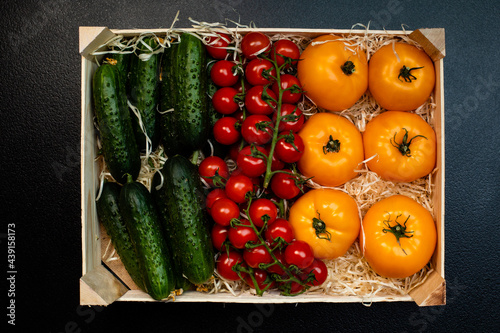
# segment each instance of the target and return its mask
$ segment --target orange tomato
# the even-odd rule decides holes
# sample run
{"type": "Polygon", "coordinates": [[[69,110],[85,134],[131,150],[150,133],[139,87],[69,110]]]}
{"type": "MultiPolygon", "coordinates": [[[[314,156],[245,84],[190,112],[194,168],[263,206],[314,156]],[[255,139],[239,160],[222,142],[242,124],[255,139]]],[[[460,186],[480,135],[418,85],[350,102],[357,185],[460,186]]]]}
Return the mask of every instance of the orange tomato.
{"type": "Polygon", "coordinates": [[[290,210],[289,217],[296,239],[307,242],[313,250],[314,257],[320,259],[332,259],[344,255],[358,236],[360,228],[360,222],[358,208],[354,199],[344,192],[333,189],[316,189],[308,192],[300,197],[293,205],[290,210]]]}
{"type": "Polygon", "coordinates": [[[368,168],[378,174],[382,179],[400,182],[410,182],[427,175],[434,169],[436,162],[436,133],[429,124],[416,114],[400,111],[387,111],[373,118],[367,125],[363,137],[365,160],[375,155],[377,156],[367,162],[368,168]]]}
{"type": "Polygon", "coordinates": [[[392,278],[404,278],[412,275],[420,270],[429,262],[436,246],[437,236],[435,223],[430,213],[422,206],[411,198],[400,195],[395,195],[377,202],[367,212],[363,220],[360,235],[360,246],[366,259],[374,271],[382,276],[392,278]]]}
{"type": "Polygon", "coordinates": [[[350,107],[366,92],[368,85],[368,65],[365,52],[349,42],[341,40],[338,36],[324,35],[313,40],[302,53],[297,66],[297,75],[307,96],[319,107],[332,111],[341,111],[350,107]],[[314,45],[317,41],[323,43],[314,45]]]}
{"type": "Polygon", "coordinates": [[[317,113],[309,118],[305,123],[299,133],[303,141],[304,145],[303,155],[297,164],[300,171],[305,177],[313,177],[313,181],[324,186],[339,186],[358,175],[355,170],[359,168],[359,164],[364,160],[362,137],[357,127],[344,117],[330,113],[317,113]]]}
{"type": "Polygon", "coordinates": [[[368,86],[369,91],[380,106],[388,110],[394,110],[407,111],[416,109],[424,103],[429,97],[435,85],[435,71],[433,62],[425,52],[412,45],[404,43],[387,44],[375,52],[369,61],[368,86]]]}

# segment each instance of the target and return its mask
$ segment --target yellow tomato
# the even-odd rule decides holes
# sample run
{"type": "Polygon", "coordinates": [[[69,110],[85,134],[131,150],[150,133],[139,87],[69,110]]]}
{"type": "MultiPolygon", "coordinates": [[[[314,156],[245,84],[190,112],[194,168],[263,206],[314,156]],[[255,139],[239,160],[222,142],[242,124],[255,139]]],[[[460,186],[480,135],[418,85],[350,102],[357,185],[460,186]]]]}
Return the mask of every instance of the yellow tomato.
{"type": "Polygon", "coordinates": [[[377,202],[367,212],[363,220],[360,235],[360,245],[364,256],[374,271],[382,276],[392,278],[402,278],[410,276],[422,269],[430,260],[436,246],[437,236],[435,223],[429,211],[411,198],[400,195],[395,195],[377,202]]]}
{"type": "Polygon", "coordinates": [[[367,125],[363,137],[365,160],[375,155],[375,157],[367,162],[368,168],[377,173],[382,179],[400,182],[410,182],[427,175],[434,169],[436,162],[436,135],[432,127],[417,114],[400,111],[387,111],[373,118],[367,125]]]}
{"type": "Polygon", "coordinates": [[[425,52],[412,45],[404,43],[396,43],[384,46],[374,53],[369,62],[369,90],[380,106],[388,110],[394,110],[407,111],[416,109],[424,103],[429,97],[435,85],[435,71],[433,62],[425,52]]]}
{"type": "Polygon", "coordinates": [[[304,145],[304,152],[297,165],[301,173],[307,177],[313,177],[313,181],[324,186],[339,186],[358,175],[357,170],[364,157],[363,150],[362,136],[356,126],[347,119],[339,115],[328,113],[317,113],[309,118],[305,123],[299,134],[303,141],[304,145]]]}
{"type": "Polygon", "coordinates": [[[360,228],[360,222],[358,208],[354,199],[344,192],[333,189],[316,189],[308,192],[299,198],[290,209],[289,220],[293,228],[296,239],[307,242],[312,248],[314,253],[314,257],[320,259],[332,259],[344,255],[358,236],[360,228]]]}
{"type": "Polygon", "coordinates": [[[332,111],[341,111],[350,107],[366,92],[368,85],[368,65],[365,52],[354,46],[350,42],[339,40],[339,36],[323,35],[313,40],[302,53],[297,66],[297,76],[307,96],[319,107],[332,111]]]}

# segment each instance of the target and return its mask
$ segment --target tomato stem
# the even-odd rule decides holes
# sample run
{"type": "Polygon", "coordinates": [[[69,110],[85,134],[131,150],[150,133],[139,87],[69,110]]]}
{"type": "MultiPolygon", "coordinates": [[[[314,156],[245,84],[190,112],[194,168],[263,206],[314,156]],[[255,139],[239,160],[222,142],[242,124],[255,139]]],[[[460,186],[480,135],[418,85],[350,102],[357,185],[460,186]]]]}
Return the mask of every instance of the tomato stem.
{"type": "Polygon", "coordinates": [[[417,77],[414,76],[411,72],[411,71],[423,68],[423,66],[421,67],[416,67],[410,68],[404,65],[403,66],[400,70],[400,72],[398,76],[398,79],[402,82],[401,77],[403,77],[404,81],[409,83],[413,82],[411,81],[413,80],[417,80],[417,77]]]}
{"type": "Polygon", "coordinates": [[[334,140],[331,134],[327,143],[324,147],[323,145],[323,152],[326,156],[327,153],[333,152],[331,153],[336,153],[340,151],[340,146],[341,144],[339,140],[338,139],[334,140]]]}
{"type": "Polygon", "coordinates": [[[341,68],[344,74],[348,75],[348,76],[354,73],[355,71],[355,66],[353,62],[349,60],[348,59],[341,67],[341,68]]]}
{"type": "Polygon", "coordinates": [[[417,135],[413,137],[408,141],[408,132],[405,127],[403,130],[405,131],[405,135],[403,136],[401,144],[396,142],[396,138],[397,132],[394,134],[393,138],[390,139],[391,144],[399,150],[403,156],[411,157],[411,153],[410,146],[411,143],[415,138],[420,137],[427,139],[425,136],[421,135],[417,135]]]}
{"type": "Polygon", "coordinates": [[[320,214],[317,210],[318,217],[319,218],[313,217],[313,227],[315,230],[316,236],[320,239],[325,239],[329,241],[331,241],[331,234],[330,232],[326,230],[326,226],[325,222],[321,220],[320,215],[320,214]],[[325,236],[322,235],[325,234],[325,236]]]}
{"type": "Polygon", "coordinates": [[[393,234],[396,238],[398,244],[401,248],[403,252],[406,256],[407,254],[405,251],[402,247],[400,242],[400,238],[409,238],[413,237],[413,235],[414,231],[407,231],[406,228],[406,224],[409,218],[410,218],[410,214],[408,216],[403,224],[401,224],[396,220],[403,214],[399,214],[396,218],[394,222],[397,223],[393,226],[390,225],[391,220],[389,214],[389,218],[387,220],[383,221],[385,225],[386,225],[388,229],[385,228],[381,230],[385,233],[389,232],[393,234]],[[411,234],[412,235],[407,235],[407,234],[411,234]]]}

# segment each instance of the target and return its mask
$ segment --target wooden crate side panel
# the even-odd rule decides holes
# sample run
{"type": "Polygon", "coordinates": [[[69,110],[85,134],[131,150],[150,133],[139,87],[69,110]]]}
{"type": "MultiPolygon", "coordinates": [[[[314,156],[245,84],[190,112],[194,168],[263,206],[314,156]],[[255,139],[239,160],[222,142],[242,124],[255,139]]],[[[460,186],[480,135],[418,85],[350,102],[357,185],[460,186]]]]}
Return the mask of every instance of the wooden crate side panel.
{"type": "MultiPolygon", "coordinates": [[[[315,295],[301,295],[292,297],[284,296],[280,296],[277,291],[273,291],[261,297],[256,296],[247,292],[235,296],[229,293],[221,293],[209,295],[193,291],[187,291],[180,296],[175,298],[175,302],[206,302],[229,303],[264,303],[268,304],[295,303],[362,303],[368,305],[374,302],[399,302],[403,301],[410,302],[414,300],[409,296],[393,296],[389,297],[383,296],[377,296],[370,298],[366,298],[355,296],[337,296],[315,295]]],[[[143,302],[156,301],[147,294],[139,290],[130,290],[117,300],[119,301],[138,302],[143,302]]]]}
{"type": "Polygon", "coordinates": [[[91,270],[100,265],[99,224],[96,211],[94,198],[96,197],[95,189],[98,183],[99,170],[95,158],[97,155],[97,148],[95,144],[95,132],[93,123],[92,96],[91,90],[92,74],[94,72],[96,65],[90,61],[82,57],[82,100],[81,157],[81,176],[82,230],[82,276],[91,270]]]}

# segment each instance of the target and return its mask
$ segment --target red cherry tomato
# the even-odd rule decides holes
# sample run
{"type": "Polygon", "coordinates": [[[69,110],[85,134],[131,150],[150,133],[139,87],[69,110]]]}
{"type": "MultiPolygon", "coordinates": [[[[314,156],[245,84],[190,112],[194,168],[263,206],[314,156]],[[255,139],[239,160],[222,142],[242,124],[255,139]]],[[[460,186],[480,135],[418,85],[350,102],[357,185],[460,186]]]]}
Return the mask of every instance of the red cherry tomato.
{"type": "Polygon", "coordinates": [[[245,77],[251,85],[264,85],[268,84],[273,81],[276,76],[276,71],[274,67],[273,63],[268,60],[264,59],[257,58],[250,61],[247,65],[245,69],[245,77]]]}
{"type": "Polygon", "coordinates": [[[224,244],[228,238],[228,235],[229,227],[225,226],[222,226],[218,224],[214,224],[211,231],[211,237],[212,243],[215,249],[219,251],[225,251],[226,249],[225,245],[224,244]]]}
{"type": "Polygon", "coordinates": [[[237,83],[239,76],[236,74],[235,69],[236,64],[230,61],[226,60],[220,60],[215,62],[212,67],[210,72],[210,76],[213,82],[218,86],[223,87],[227,87],[232,86],[237,83]]]}
{"type": "Polygon", "coordinates": [[[276,219],[278,211],[276,206],[270,199],[261,198],[252,202],[249,209],[248,214],[249,212],[249,217],[254,224],[256,226],[260,228],[264,226],[264,220],[268,220],[267,221],[268,226],[273,223],[276,219]]]}
{"type": "Polygon", "coordinates": [[[237,160],[237,166],[242,170],[243,174],[249,177],[258,177],[263,174],[266,170],[267,165],[266,160],[262,157],[256,156],[252,156],[252,151],[254,148],[255,149],[267,156],[267,151],[262,146],[256,146],[252,149],[252,146],[246,146],[239,152],[237,160]]]}
{"type": "Polygon", "coordinates": [[[250,32],[245,35],[242,40],[241,45],[241,49],[244,56],[248,59],[252,59],[256,58],[260,54],[266,54],[271,48],[271,41],[267,36],[260,32],[250,32]]]}
{"type": "MultiPolygon", "coordinates": [[[[268,279],[268,275],[267,272],[261,269],[254,269],[254,270],[253,274],[257,284],[258,288],[261,290],[265,289],[268,290],[274,287],[276,283],[275,282],[274,280],[268,279]]],[[[255,286],[253,281],[249,274],[244,279],[247,284],[252,288],[255,289],[255,286]]]]}
{"type": "MultiPolygon", "coordinates": [[[[285,131],[289,131],[291,130],[295,132],[299,132],[303,125],[305,120],[305,118],[302,112],[298,106],[293,104],[282,104],[281,109],[281,117],[288,116],[284,119],[282,118],[279,125],[279,132],[285,131]],[[290,120],[287,121],[287,117],[290,120]],[[290,119],[290,118],[294,118],[295,119],[290,119]]],[[[275,123],[277,119],[277,112],[274,112],[273,117],[273,122],[275,123]]]]}
{"type": "Polygon", "coordinates": [[[247,220],[241,220],[241,224],[245,224],[233,227],[229,229],[228,237],[230,242],[235,248],[239,249],[243,249],[248,242],[258,242],[258,236],[252,228],[250,222],[247,220]]]}
{"type": "Polygon", "coordinates": [[[262,145],[268,143],[272,138],[272,130],[273,126],[272,122],[270,118],[264,115],[249,115],[243,122],[241,128],[241,135],[245,141],[251,144],[253,143],[258,145],[262,145]]]}
{"type": "Polygon", "coordinates": [[[240,93],[247,92],[252,86],[247,82],[249,81],[245,80],[243,82],[243,86],[241,80],[237,80],[239,81],[232,87],[235,89],[240,93]],[[244,91],[243,89],[244,87],[244,91]]]}
{"type": "Polygon", "coordinates": [[[254,184],[251,179],[247,176],[241,174],[237,175],[233,174],[229,178],[226,184],[225,190],[228,197],[229,198],[237,203],[243,203],[247,201],[246,195],[253,192],[254,184]]]}
{"type": "Polygon", "coordinates": [[[226,145],[231,145],[235,143],[240,139],[241,135],[239,131],[237,130],[235,126],[237,122],[236,118],[230,117],[223,117],[218,120],[214,125],[213,132],[215,140],[221,144],[226,145]]]}
{"type": "Polygon", "coordinates": [[[217,33],[218,36],[213,36],[209,37],[208,41],[208,45],[205,46],[209,55],[215,59],[224,59],[228,53],[227,48],[231,40],[228,34],[221,33],[217,33]]]}
{"type": "MultiPolygon", "coordinates": [[[[217,156],[209,156],[204,159],[200,164],[198,168],[200,176],[211,186],[214,185],[212,176],[213,178],[217,174],[226,180],[229,176],[228,166],[223,159],[217,156]]],[[[223,185],[216,182],[217,186],[223,185]]]]}
{"type": "MultiPolygon", "coordinates": [[[[281,86],[282,91],[283,89],[282,102],[285,103],[292,104],[296,103],[301,99],[302,95],[302,87],[299,80],[295,76],[288,74],[284,74],[280,76],[281,86]]],[[[279,91],[279,86],[276,81],[272,86],[273,91],[278,97],[279,91]]]]}
{"type": "Polygon", "coordinates": [[[298,161],[302,157],[304,150],[304,144],[302,138],[296,133],[290,131],[287,133],[283,132],[278,135],[281,136],[283,135],[286,136],[278,140],[275,149],[276,156],[281,160],[286,163],[294,163],[298,161]]]}
{"type": "Polygon", "coordinates": [[[313,252],[309,244],[303,241],[295,240],[286,247],[285,252],[285,260],[288,264],[297,266],[297,267],[302,269],[307,267],[313,263],[314,259],[313,252]]]}
{"type": "Polygon", "coordinates": [[[276,102],[277,98],[273,91],[267,87],[264,94],[264,86],[254,86],[246,93],[245,100],[245,105],[248,111],[253,114],[257,114],[266,115],[271,114],[276,106],[276,102]]]}
{"type": "Polygon", "coordinates": [[[211,208],[216,201],[222,198],[227,198],[227,195],[226,195],[224,190],[220,188],[216,188],[208,193],[206,197],[206,205],[207,211],[210,215],[211,213],[211,208]]]}
{"type": "MultiPolygon", "coordinates": [[[[297,186],[296,181],[299,180],[298,176],[294,176],[280,172],[272,177],[270,185],[272,190],[277,197],[284,199],[291,199],[297,196],[301,191],[301,187],[297,186]]],[[[283,170],[291,173],[292,171],[288,169],[283,170]]]]}
{"type": "MultiPolygon", "coordinates": [[[[271,170],[274,171],[283,169],[285,167],[285,163],[277,158],[276,153],[273,153],[271,165],[271,170]]],[[[269,153],[270,147],[270,145],[267,145],[266,148],[269,153]]]]}
{"type": "Polygon", "coordinates": [[[267,264],[273,262],[273,259],[270,254],[265,247],[266,246],[261,245],[261,246],[254,247],[249,249],[245,249],[243,253],[243,257],[248,266],[252,267],[253,268],[258,268],[259,264],[264,263],[262,264],[267,264]]]}
{"type": "MultiPolygon", "coordinates": [[[[242,255],[238,252],[234,251],[229,251],[229,254],[225,252],[221,253],[220,257],[217,260],[217,273],[224,279],[232,281],[237,281],[241,279],[233,268],[236,264],[241,264],[242,266],[246,266],[243,259],[242,255]]],[[[241,273],[244,278],[247,274],[245,273],[241,273]]]]}
{"type": "MultiPolygon", "coordinates": [[[[277,274],[281,276],[285,274],[285,272],[281,266],[277,263],[267,268],[268,272],[277,274]]],[[[288,265],[285,260],[284,254],[285,253],[279,250],[274,250],[273,253],[278,261],[283,265],[288,268],[288,265]]]]}
{"type": "Polygon", "coordinates": [[[293,229],[291,225],[287,220],[280,218],[274,221],[273,223],[269,224],[265,232],[265,237],[267,241],[271,243],[272,246],[276,245],[278,238],[282,238],[286,243],[291,243],[294,238],[294,234],[293,229]]]}
{"type": "Polygon", "coordinates": [[[239,218],[240,212],[238,205],[233,201],[227,198],[221,198],[213,203],[211,210],[211,215],[215,223],[225,226],[230,225],[230,221],[234,218],[239,218]]]}
{"type": "MultiPolygon", "coordinates": [[[[291,41],[286,39],[275,41],[272,47],[271,53],[270,55],[271,59],[276,60],[279,67],[285,63],[285,57],[293,59],[297,59],[294,61],[292,61],[292,65],[296,65],[297,61],[300,57],[300,51],[297,45],[291,41]]],[[[289,67],[290,65],[286,66],[289,67]]]]}
{"type": "Polygon", "coordinates": [[[228,151],[229,158],[235,162],[237,161],[237,159],[240,149],[240,143],[238,142],[229,147],[229,153],[228,151]]]}
{"type": "Polygon", "coordinates": [[[307,284],[311,286],[317,286],[323,284],[326,280],[328,276],[328,270],[326,265],[323,261],[318,259],[314,259],[313,263],[304,269],[301,277],[304,281],[307,278],[308,274],[313,273],[315,278],[312,282],[308,282],[307,284]]]}
{"type": "Polygon", "coordinates": [[[231,114],[235,112],[239,109],[239,105],[235,100],[236,95],[237,97],[238,91],[231,87],[222,87],[216,91],[212,97],[212,102],[214,109],[218,112],[222,114],[227,115],[231,114]]]}

